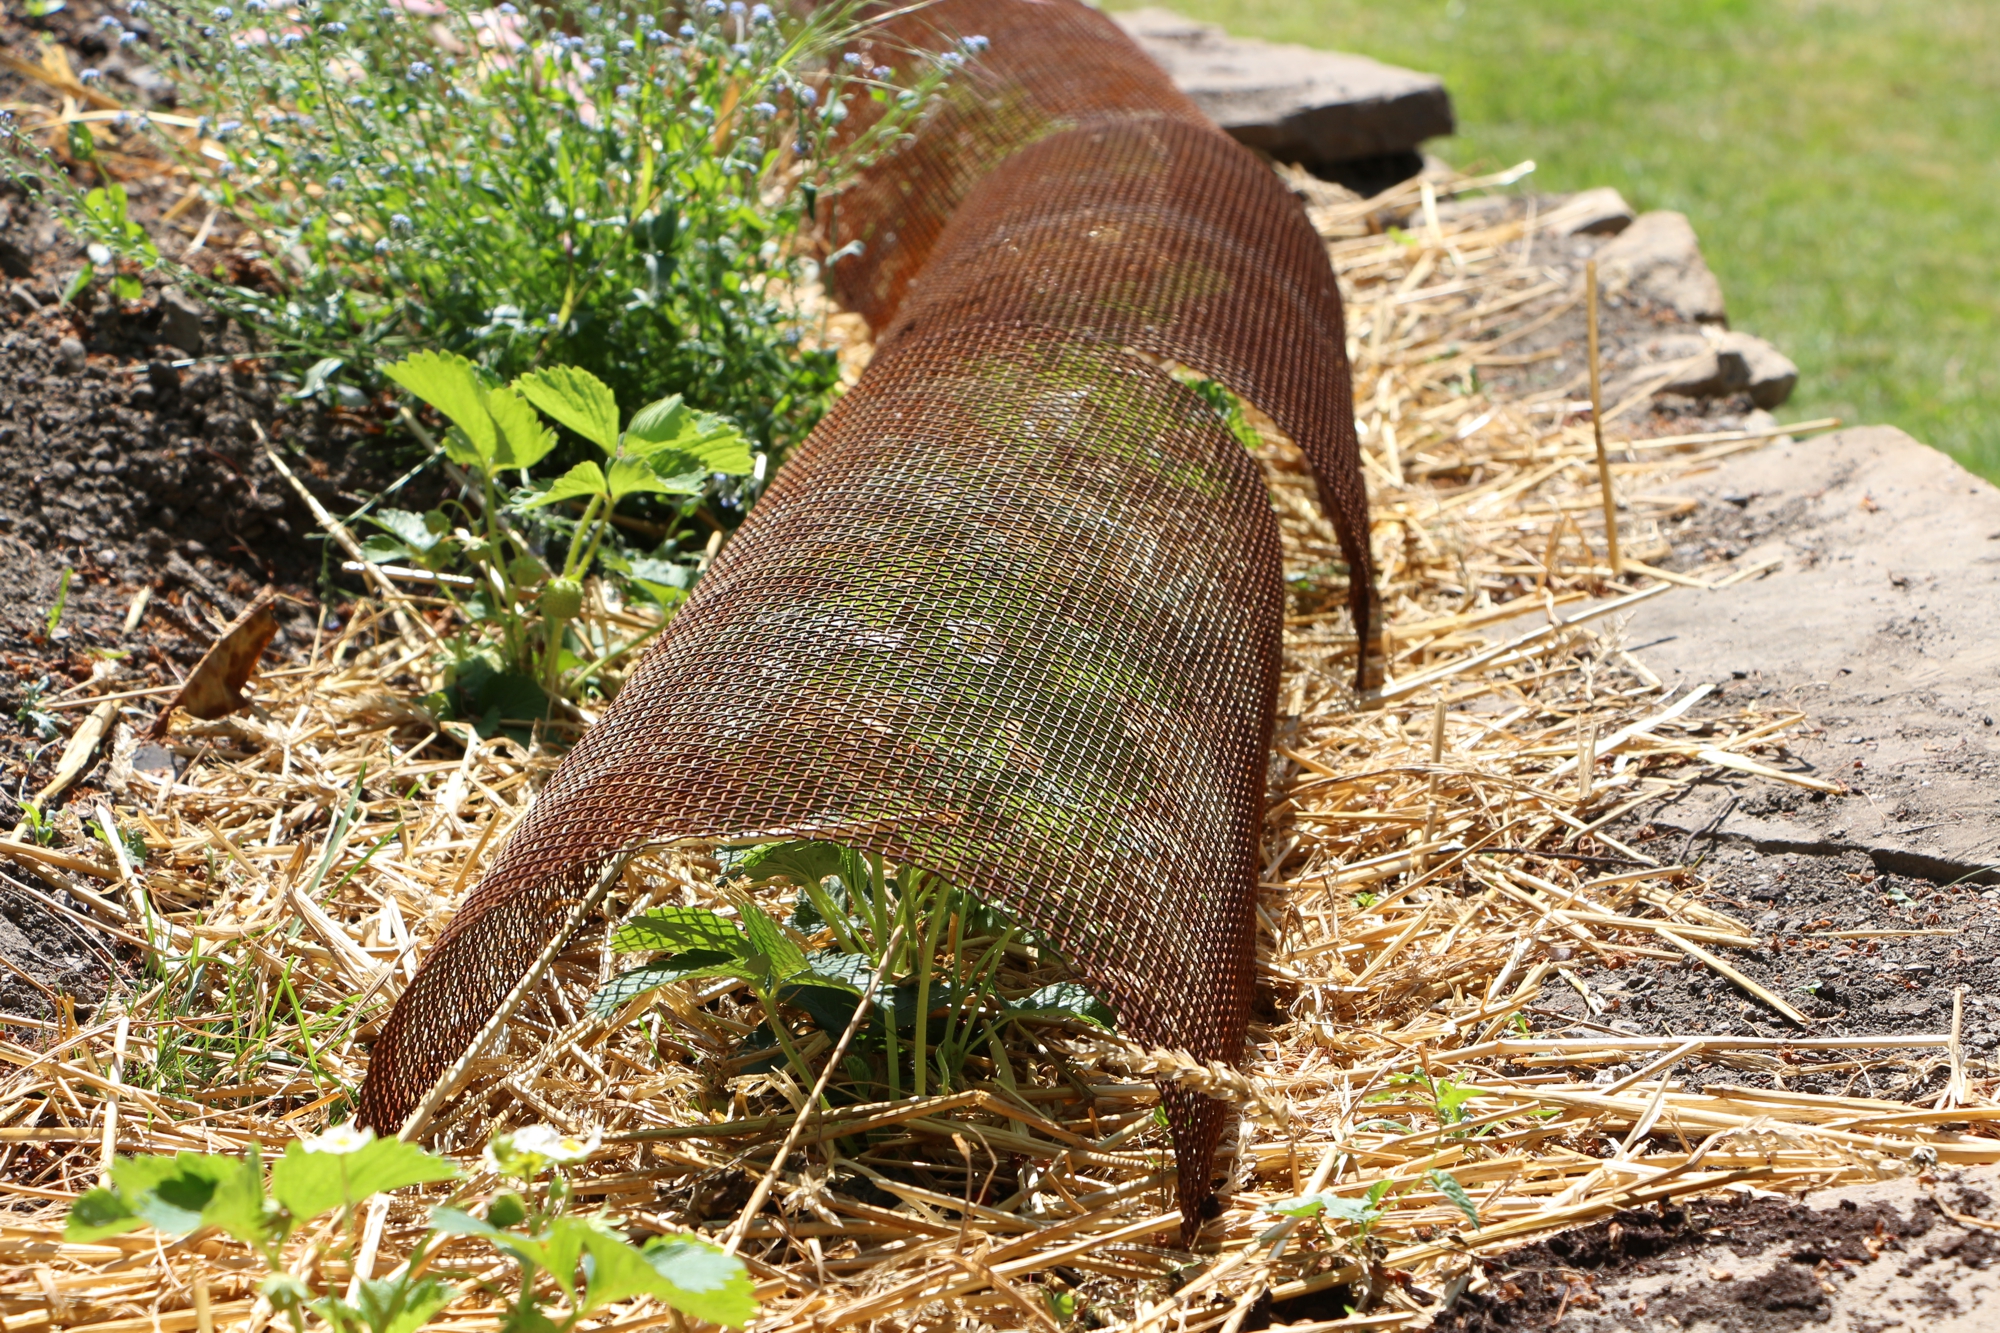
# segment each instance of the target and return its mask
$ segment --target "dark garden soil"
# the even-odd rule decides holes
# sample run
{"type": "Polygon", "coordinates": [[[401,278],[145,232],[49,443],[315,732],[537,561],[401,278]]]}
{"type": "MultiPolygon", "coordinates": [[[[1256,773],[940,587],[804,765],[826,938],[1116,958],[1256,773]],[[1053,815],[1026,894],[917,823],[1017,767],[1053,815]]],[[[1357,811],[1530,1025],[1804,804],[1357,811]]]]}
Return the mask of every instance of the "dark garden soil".
{"type": "MultiPolygon", "coordinates": [[[[277,655],[309,644],[327,594],[356,582],[331,562],[309,509],[270,465],[257,432],[280,444],[294,471],[330,511],[348,513],[395,474],[402,455],[373,412],[332,412],[285,397],[297,385],[273,377],[269,361],[242,332],[148,274],[142,301],[59,297],[87,257],[45,212],[12,188],[0,185],[0,824],[14,829],[25,801],[45,784],[80,713],[63,708],[64,695],[98,674],[92,694],[173,684],[197,660],[224,621],[263,585],[279,589],[277,655]],[[135,617],[133,604],[143,588],[149,600],[135,617]]],[[[0,975],[0,1014],[47,1015],[53,990],[87,1007],[103,993],[114,955],[10,884],[16,868],[0,865],[0,951],[12,965],[0,975]]],[[[172,86],[144,66],[106,47],[94,24],[103,7],[80,0],[45,19],[24,19],[15,5],[0,11],[0,46],[16,59],[39,63],[45,36],[55,37],[75,67],[97,66],[120,99],[154,107],[171,103],[172,86]]],[[[135,158],[118,172],[130,192],[132,214],[166,251],[184,252],[204,219],[198,209],[166,221],[179,189],[135,158]]],[[[217,226],[203,240],[219,264],[243,266],[227,228],[217,226]]],[[[0,101],[22,100],[30,85],[18,72],[0,69],[0,101]]],[[[99,793],[88,772],[55,806],[79,808],[99,793]]],[[[126,708],[127,721],[143,724],[159,702],[141,697],[126,708]]],[[[79,182],[93,184],[94,168],[81,167],[79,182]]]]}
{"type": "MultiPolygon", "coordinates": [[[[1413,1291],[1409,1295],[1436,1309],[1426,1326],[1438,1333],[1515,1333],[1556,1328],[1568,1333],[1631,1333],[1656,1329],[1711,1333],[1789,1333],[1810,1328],[1842,1333],[1983,1329],[1979,1314],[2000,1296],[2000,1234],[1984,1225],[1994,1214],[1994,1175],[1981,1173],[1864,1185],[1803,1201],[1756,1192],[1729,1193],[1629,1210],[1501,1255],[1479,1259],[1462,1293],[1413,1291]]],[[[1337,1319],[1354,1306],[1356,1293],[1341,1287],[1255,1311],[1246,1330],[1337,1319]]]]}
{"type": "MultiPolygon", "coordinates": [[[[309,644],[332,576],[313,516],[265,457],[252,422],[285,442],[291,466],[330,510],[351,511],[394,463],[391,453],[358,447],[366,431],[279,401],[284,388],[263,374],[258,361],[229,356],[242,343],[206,318],[199,348],[156,341],[164,302],[157,290],[135,305],[86,311],[54,302],[54,271],[72,262],[68,242],[50,238],[0,310],[0,529],[0,793],[0,819],[9,830],[21,819],[20,803],[42,788],[81,713],[63,708],[66,694],[98,675],[92,694],[168,685],[181,679],[227,619],[262,585],[279,588],[277,654],[309,644]]],[[[41,983],[86,1003],[102,995],[106,956],[68,924],[6,885],[9,868],[0,869],[0,952],[41,983]]],[[[0,1014],[47,1014],[48,996],[11,968],[0,979],[0,1014]]],[[[0,240],[32,243],[50,230],[20,199],[0,199],[0,240]]],[[[143,725],[160,700],[140,698],[125,707],[128,720],[143,725]]],[[[71,807],[96,797],[92,773],[62,798],[71,807]]]]}
{"type": "MultiPolygon", "coordinates": [[[[1569,965],[1575,984],[1549,983],[1530,1019],[1536,1030],[1576,1036],[1603,1029],[1634,1035],[1732,1034],[1761,1036],[1940,1035],[1951,1030],[1954,990],[1966,989],[1963,1028],[1970,1072],[1976,1077],[2000,1072],[1992,1057],[2000,1043],[2000,912],[1986,883],[1953,884],[1880,870],[1864,852],[1767,852],[1657,825],[1641,817],[1623,831],[1627,841],[1665,863],[1694,863],[1710,885],[1701,902],[1742,922],[1763,944],[1758,950],[1729,950],[1730,964],[1813,1019],[1810,1035],[1731,982],[1696,964],[1641,958],[1614,969],[1581,955],[1569,965]]],[[[1939,1092],[1947,1072],[1943,1051],[1882,1051],[1866,1059],[1738,1053],[1722,1061],[1688,1060],[1675,1075],[1692,1088],[1716,1082],[1838,1095],[1913,1099],[1939,1092]]],[[[1738,804],[1789,800],[1792,792],[1746,788],[1738,804]]],[[[1606,1082],[1634,1071],[1631,1066],[1610,1066],[1599,1075],[1606,1082]]]]}
{"type": "Polygon", "coordinates": [[[2000,1255],[2000,1235],[1949,1216],[1991,1218],[1993,1201],[1978,1187],[1946,1180],[1908,1206],[1885,1198],[1843,1198],[1829,1207],[1770,1197],[1720,1197],[1633,1210],[1513,1252],[1486,1267],[1487,1288],[1467,1295],[1432,1327],[1452,1333],[1496,1333],[1556,1327],[1581,1333],[1644,1328],[1698,1328],[1719,1333],[1781,1333],[1828,1324],[1864,1290],[1873,1298],[1865,1316],[1841,1319],[1843,1328],[1907,1329],[1942,1318],[1977,1315],[1961,1286],[1966,1270],[1984,1273],[2000,1255]]]}

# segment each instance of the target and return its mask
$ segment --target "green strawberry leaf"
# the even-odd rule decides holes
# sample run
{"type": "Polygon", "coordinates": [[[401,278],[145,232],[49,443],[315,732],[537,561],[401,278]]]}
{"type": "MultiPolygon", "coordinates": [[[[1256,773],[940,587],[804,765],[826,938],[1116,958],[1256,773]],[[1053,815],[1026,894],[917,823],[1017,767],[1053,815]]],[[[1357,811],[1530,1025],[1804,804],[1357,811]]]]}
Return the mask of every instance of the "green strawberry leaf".
{"type": "Polygon", "coordinates": [[[133,1230],[146,1225],[146,1220],[133,1211],[114,1190],[98,1187],[82,1194],[71,1207],[65,1219],[64,1237],[67,1241],[84,1243],[133,1230]]]}
{"type": "Polygon", "coordinates": [[[573,498],[609,495],[609,484],[600,465],[594,462],[580,462],[545,488],[528,493],[523,499],[521,492],[516,492],[518,508],[531,509],[573,498]]]}
{"type": "Polygon", "coordinates": [[[487,396],[486,405],[496,427],[498,437],[492,460],[494,467],[527,469],[540,461],[556,446],[556,435],[542,421],[528,401],[512,387],[495,387],[487,396]]]}
{"type": "Polygon", "coordinates": [[[736,1328],[745,1327],[758,1311],[752,1284],[742,1262],[713,1245],[690,1237],[654,1237],[638,1254],[657,1276],[659,1284],[646,1289],[670,1306],[698,1320],[736,1328]]]}
{"type": "Polygon", "coordinates": [[[874,974],[869,959],[859,954],[825,950],[807,955],[807,968],[790,979],[795,981],[859,994],[874,974]]]}
{"type": "MultiPolygon", "coordinates": [[[[443,414],[463,432],[481,462],[490,462],[495,453],[497,438],[494,422],[486,403],[491,386],[475,363],[457,354],[426,350],[381,368],[387,377],[443,414]]],[[[455,458],[463,464],[470,460],[455,458]]]]}
{"type": "Polygon", "coordinates": [[[361,545],[363,558],[371,564],[387,564],[417,559],[417,554],[394,538],[383,534],[372,534],[361,545]]]}
{"type": "Polygon", "coordinates": [[[448,534],[431,532],[422,513],[384,507],[365,516],[368,521],[390,533],[403,545],[414,551],[426,553],[448,534]]]}
{"type": "Polygon", "coordinates": [[[1075,982],[1057,982],[1043,987],[1016,1002],[1005,1005],[1010,1012],[1077,1018],[1097,1026],[1109,1028],[1115,1026],[1116,1014],[1087,988],[1075,982]]]}
{"type": "Polygon", "coordinates": [[[600,1016],[613,1014],[637,997],[674,982],[713,978],[749,979],[750,972],[741,958],[717,956],[717,951],[690,951],[675,958],[627,970],[613,977],[591,1000],[592,1013],[600,1016]]]}
{"type": "Polygon", "coordinates": [[[454,424],[446,430],[442,447],[448,460],[462,467],[473,467],[484,468],[490,465],[490,459],[481,453],[472,439],[466,433],[454,424]]]}
{"type": "Polygon", "coordinates": [[[575,1268],[583,1248],[575,1230],[578,1220],[566,1217],[557,1219],[549,1231],[537,1237],[501,1228],[460,1210],[440,1205],[432,1209],[430,1221],[433,1228],[442,1235],[483,1239],[527,1267],[544,1271],[554,1278],[565,1294],[573,1297],[575,1268]]]}
{"type": "Polygon", "coordinates": [[[658,484],[657,489],[669,494],[700,495],[704,489],[710,471],[692,456],[678,451],[663,451],[635,461],[646,468],[658,484]]]}
{"type": "MultiPolygon", "coordinates": [[[[223,1223],[205,1216],[220,1194],[226,1203],[245,1190],[243,1178],[247,1172],[254,1176],[249,1192],[261,1197],[261,1167],[253,1160],[183,1152],[172,1157],[148,1156],[117,1159],[112,1168],[113,1185],[132,1211],[157,1230],[175,1235],[186,1235],[205,1225],[223,1223]]],[[[251,1239],[261,1218],[253,1214],[248,1220],[251,1235],[238,1238],[251,1239]]]]}
{"type": "Polygon", "coordinates": [[[407,1274],[393,1278],[365,1280],[359,1285],[358,1307],[351,1307],[354,1317],[348,1327],[364,1326],[374,1333],[414,1333],[461,1294],[458,1289],[427,1275],[413,1282],[407,1274]]]}
{"type": "Polygon", "coordinates": [[[808,970],[807,960],[803,949],[757,904],[746,896],[739,896],[737,902],[744,933],[755,955],[760,955],[769,960],[769,973],[774,980],[783,981],[808,970]]]}
{"type": "Polygon", "coordinates": [[[668,472],[665,476],[656,471],[652,459],[618,458],[609,463],[608,486],[614,501],[627,495],[646,492],[667,494],[694,495],[701,493],[704,474],[668,472]]]}
{"type": "Polygon", "coordinates": [[[619,443],[618,412],[614,391],[590,372],[576,367],[558,366],[530,372],[517,378],[511,386],[539,410],[600,448],[608,456],[616,455],[619,443]]]}
{"type": "Polygon", "coordinates": [[[788,841],[757,846],[746,853],[736,862],[734,869],[756,880],[783,878],[803,886],[820,884],[827,877],[842,872],[842,856],[845,849],[834,843],[813,841],[788,841]]]}
{"type": "Polygon", "coordinates": [[[627,429],[623,446],[628,455],[649,458],[667,451],[684,455],[705,474],[715,472],[737,475],[749,474],[755,465],[748,441],[728,418],[689,409],[677,394],[640,408],[627,429]]]}
{"type": "Polygon", "coordinates": [[[740,957],[748,951],[745,940],[735,921],[709,909],[696,907],[665,907],[644,913],[623,924],[613,936],[613,948],[623,952],[646,950],[716,950],[740,957]]]}
{"type": "Polygon", "coordinates": [[[457,1178],[459,1171],[452,1163],[398,1139],[381,1137],[348,1151],[316,1150],[297,1140],[288,1145],[284,1156],[272,1164],[271,1193],[287,1209],[296,1224],[334,1209],[354,1206],[375,1194],[409,1185],[457,1178]]]}
{"type": "Polygon", "coordinates": [[[693,566],[652,556],[625,558],[612,552],[600,557],[604,564],[624,574],[643,592],[662,605],[674,605],[683,600],[699,576],[699,571],[693,566]]]}

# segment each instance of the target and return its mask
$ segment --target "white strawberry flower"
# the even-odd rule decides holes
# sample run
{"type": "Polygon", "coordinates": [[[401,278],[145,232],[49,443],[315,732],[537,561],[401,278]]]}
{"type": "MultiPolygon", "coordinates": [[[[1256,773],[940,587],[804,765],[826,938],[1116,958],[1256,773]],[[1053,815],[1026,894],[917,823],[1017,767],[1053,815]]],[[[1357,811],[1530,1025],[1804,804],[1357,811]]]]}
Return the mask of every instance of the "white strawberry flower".
{"type": "Polygon", "coordinates": [[[573,1135],[548,1125],[531,1125],[507,1134],[496,1135],[482,1152],[483,1162],[490,1171],[522,1178],[533,1178],[549,1165],[563,1165],[582,1161],[597,1151],[602,1141],[602,1131],[594,1128],[586,1135],[573,1135]]]}
{"type": "Polygon", "coordinates": [[[584,1160],[600,1148],[603,1131],[594,1128],[587,1136],[567,1135],[551,1126],[535,1124],[513,1134],[513,1148],[516,1153],[532,1154],[552,1163],[565,1164],[584,1160]]]}
{"type": "Polygon", "coordinates": [[[332,1126],[319,1136],[301,1141],[301,1147],[305,1152],[338,1155],[352,1154],[359,1151],[373,1141],[375,1134],[372,1129],[354,1125],[350,1123],[332,1126]]]}

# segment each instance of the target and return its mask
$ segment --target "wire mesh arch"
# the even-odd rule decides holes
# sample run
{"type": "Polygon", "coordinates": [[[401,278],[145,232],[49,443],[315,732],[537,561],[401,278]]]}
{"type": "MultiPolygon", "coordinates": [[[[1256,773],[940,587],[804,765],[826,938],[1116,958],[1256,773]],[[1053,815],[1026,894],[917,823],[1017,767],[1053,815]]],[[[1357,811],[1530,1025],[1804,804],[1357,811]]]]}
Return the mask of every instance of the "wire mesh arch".
{"type": "MultiPolygon", "coordinates": [[[[392,1131],[464,1051],[610,857],[639,842],[791,836],[829,839],[915,864],[1002,905],[1053,943],[1139,1040],[1227,1063],[1241,1058],[1253,988],[1257,852],[1284,619],[1277,527],[1260,469],[1211,399],[1162,364],[1191,366],[1255,402],[1300,444],[1316,473],[1351,566],[1350,605],[1364,642],[1371,608],[1365,510],[1334,275],[1298,204],[1260,162],[1204,122],[1110,21],[1072,0],[948,0],[897,20],[900,38],[934,46],[979,26],[992,47],[947,106],[851,193],[830,244],[863,243],[833,287],[876,323],[879,351],[862,378],[786,465],[596,726],[566,757],[429,955],[375,1041],[360,1118],[392,1131]]],[[[1207,1208],[1222,1106],[1167,1085],[1185,1229],[1207,1208]]]]}

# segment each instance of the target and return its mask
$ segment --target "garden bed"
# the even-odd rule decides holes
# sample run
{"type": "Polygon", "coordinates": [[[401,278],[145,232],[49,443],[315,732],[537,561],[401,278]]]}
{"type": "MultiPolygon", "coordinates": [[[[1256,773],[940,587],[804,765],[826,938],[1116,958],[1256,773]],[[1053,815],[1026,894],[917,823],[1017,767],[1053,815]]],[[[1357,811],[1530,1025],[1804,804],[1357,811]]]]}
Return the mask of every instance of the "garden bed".
{"type": "MultiPolygon", "coordinates": [[[[1326,1320],[1358,1307],[1374,1328],[1418,1325],[1451,1300],[1505,1328],[1509,1253],[1523,1243],[1729,1188],[1793,1191],[1999,1158],[1988,1069],[1956,1044],[1949,1000],[1906,1023],[1801,1028],[1755,993],[1763,931],[1678,837],[1652,837],[1632,814],[1728,766],[1810,801],[1839,784],[1800,768],[1783,745],[1802,717],[1751,695],[1667,696],[1617,637],[1618,608],[1714,576],[1674,526],[1692,507],[1659,494],[1667,481],[1761,442],[1737,430],[1748,403],[1632,410],[1612,426],[1626,556],[1665,572],[1616,576],[1605,566],[1589,426],[1572,383],[1491,385],[1516,333],[1575,298],[1574,254],[1554,276],[1532,262],[1526,203],[1394,237],[1380,229],[1421,202],[1416,182],[1399,197],[1315,204],[1345,284],[1388,623],[1388,681],[1379,707],[1357,702],[1334,542],[1295,450],[1265,443],[1293,593],[1268,828],[1258,1014],[1243,1072],[1203,1069],[1066,1019],[1026,1025],[966,1062],[964,1084],[922,1099],[846,1107],[807,1130],[764,1211],[738,1219],[804,1098],[783,1070],[752,1072],[740,1041],[759,1019],[733,983],[690,987],[623,1027],[592,1018],[587,1001],[615,968],[606,926],[654,902],[727,906],[701,850],[637,861],[433,1127],[438,1145],[468,1167],[460,1203],[491,1194],[478,1154],[495,1131],[537,1122],[606,1135],[574,1186],[633,1234],[741,1231],[767,1326],[1048,1327],[1055,1321],[1198,1330],[1326,1320]],[[1222,1213],[1182,1252],[1154,1077],[1180,1079],[1239,1104],[1222,1213]],[[1630,1030],[1603,978],[1704,978],[1750,1006],[1756,1021],[1724,1023],[1692,1001],[1657,1036],[1630,1030]],[[1323,1191],[1320,1220],[1270,1210],[1323,1191]]],[[[429,650],[366,604],[294,620],[245,715],[174,725],[160,753],[127,746],[73,789],[51,847],[5,849],[17,898],[65,921],[78,967],[108,973],[68,1012],[12,988],[0,1130],[12,1216],[0,1242],[7,1327],[202,1328],[258,1317],[247,1253],[227,1240],[64,1242],[60,1217],[114,1153],[277,1148],[343,1117],[373,1029],[557,755],[424,712],[429,650]],[[102,802],[146,851],[130,868],[81,826],[102,802]]],[[[361,1254],[387,1273],[423,1230],[435,1189],[369,1211],[361,1254]]],[[[105,572],[71,631],[112,643],[147,563],[105,572]]],[[[296,1242],[293,1271],[316,1288],[348,1281],[325,1226],[296,1242]]],[[[1003,966],[999,992],[1019,997],[1062,977],[1059,963],[1026,950],[1003,966]]],[[[450,1327],[492,1327],[505,1314],[504,1293],[475,1288],[439,1318],[450,1327]]],[[[71,662],[22,626],[16,672],[71,662]]],[[[600,1316],[619,1329],[671,1320],[644,1300],[600,1316]]],[[[471,1246],[442,1266],[499,1277],[471,1246]]],[[[782,918],[792,895],[767,885],[760,900],[782,918]]],[[[125,725],[143,728],[153,706],[132,700],[125,725]]],[[[1445,198],[1474,182],[1430,180],[1445,198]]]]}

